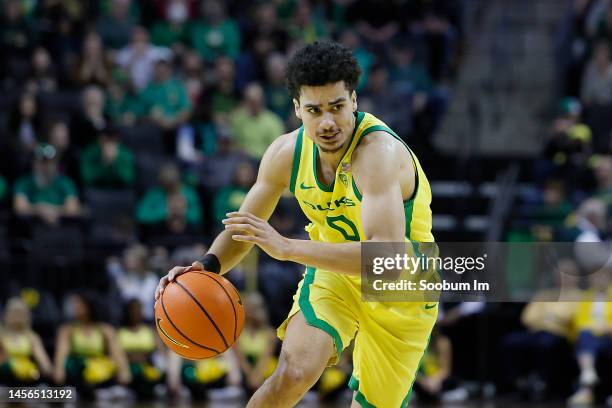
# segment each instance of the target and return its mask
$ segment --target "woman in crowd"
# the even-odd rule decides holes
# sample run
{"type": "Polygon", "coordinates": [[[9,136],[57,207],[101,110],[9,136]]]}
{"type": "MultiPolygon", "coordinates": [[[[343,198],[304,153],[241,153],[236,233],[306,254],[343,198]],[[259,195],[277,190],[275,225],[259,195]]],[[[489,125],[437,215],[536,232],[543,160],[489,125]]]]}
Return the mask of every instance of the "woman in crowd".
{"type": "Polygon", "coordinates": [[[126,353],[132,378],[131,388],[135,391],[139,399],[151,399],[154,394],[153,392],[156,385],[160,384],[162,377],[162,373],[154,364],[154,353],[160,349],[161,344],[158,337],[154,332],[151,326],[144,322],[141,302],[137,299],[131,299],[125,306],[122,326],[118,331],[118,340],[122,350],[126,353]]]}
{"type": "Polygon", "coordinates": [[[96,389],[112,385],[115,381],[122,385],[128,385],[132,380],[126,355],[119,345],[116,332],[111,326],[100,321],[98,314],[100,308],[96,306],[94,294],[84,292],[73,295],[70,300],[70,307],[73,315],[71,321],[60,326],[57,337],[56,346],[54,379],[57,384],[68,384],[76,386],[81,395],[86,398],[92,398],[96,389]]]}
{"type": "Polygon", "coordinates": [[[263,298],[260,294],[255,292],[248,295],[244,298],[244,308],[246,312],[244,328],[234,348],[244,379],[243,383],[248,393],[252,393],[260,387],[268,376],[274,371],[277,363],[275,352],[278,344],[274,330],[268,321],[268,317],[263,298]]]}
{"type": "Polygon", "coordinates": [[[26,304],[19,298],[12,298],[7,301],[4,317],[4,327],[0,328],[0,383],[6,384],[10,386],[30,386],[51,377],[52,369],[51,361],[43,346],[42,342],[38,334],[31,329],[30,318],[30,312],[26,304]]]}

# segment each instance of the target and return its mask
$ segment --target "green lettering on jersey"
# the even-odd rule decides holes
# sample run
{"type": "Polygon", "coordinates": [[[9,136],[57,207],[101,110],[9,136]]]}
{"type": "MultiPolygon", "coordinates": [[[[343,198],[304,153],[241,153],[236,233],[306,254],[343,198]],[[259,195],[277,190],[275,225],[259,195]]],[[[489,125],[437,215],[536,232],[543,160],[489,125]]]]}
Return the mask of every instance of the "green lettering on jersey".
{"type": "Polygon", "coordinates": [[[316,205],[305,200],[301,200],[306,206],[313,210],[324,211],[328,211],[338,209],[344,207],[352,207],[356,205],[354,201],[346,197],[342,197],[342,198],[335,200],[332,202],[328,202],[324,204],[316,204],[316,205]]]}

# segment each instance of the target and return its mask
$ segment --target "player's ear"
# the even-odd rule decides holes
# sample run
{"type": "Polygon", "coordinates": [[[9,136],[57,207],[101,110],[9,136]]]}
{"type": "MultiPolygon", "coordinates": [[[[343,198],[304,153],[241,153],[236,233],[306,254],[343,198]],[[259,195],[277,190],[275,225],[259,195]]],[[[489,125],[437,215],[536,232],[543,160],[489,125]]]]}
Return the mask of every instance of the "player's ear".
{"type": "Polygon", "coordinates": [[[357,99],[356,92],[354,89],[351,94],[351,99],[352,111],[355,112],[357,111],[357,107],[358,107],[357,103],[357,99]]]}
{"type": "Polygon", "coordinates": [[[294,109],[296,117],[301,120],[301,115],[299,101],[295,98],[293,98],[294,109]]]}

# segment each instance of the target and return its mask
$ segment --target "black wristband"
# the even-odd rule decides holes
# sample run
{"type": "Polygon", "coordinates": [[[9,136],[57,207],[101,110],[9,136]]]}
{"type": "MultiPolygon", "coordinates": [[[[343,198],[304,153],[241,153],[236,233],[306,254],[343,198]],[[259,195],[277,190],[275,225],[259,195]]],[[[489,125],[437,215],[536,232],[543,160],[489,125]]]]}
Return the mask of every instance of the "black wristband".
{"type": "Polygon", "coordinates": [[[221,267],[220,262],[216,255],[215,255],[211,253],[207,253],[199,262],[202,264],[205,270],[219,274],[221,270],[221,267]]]}

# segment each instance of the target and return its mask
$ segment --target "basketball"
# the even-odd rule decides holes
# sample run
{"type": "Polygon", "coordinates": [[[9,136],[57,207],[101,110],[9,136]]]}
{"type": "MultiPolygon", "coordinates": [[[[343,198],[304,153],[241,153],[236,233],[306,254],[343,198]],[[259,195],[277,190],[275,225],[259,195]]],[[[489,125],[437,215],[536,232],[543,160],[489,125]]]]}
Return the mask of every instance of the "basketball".
{"type": "Polygon", "coordinates": [[[166,346],[179,355],[187,359],[196,360],[213,357],[226,351],[239,337],[244,324],[244,311],[242,301],[238,292],[228,280],[214,273],[197,271],[191,271],[177,277],[174,281],[169,283],[155,305],[155,316],[156,326],[160,337],[166,346]]]}

